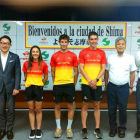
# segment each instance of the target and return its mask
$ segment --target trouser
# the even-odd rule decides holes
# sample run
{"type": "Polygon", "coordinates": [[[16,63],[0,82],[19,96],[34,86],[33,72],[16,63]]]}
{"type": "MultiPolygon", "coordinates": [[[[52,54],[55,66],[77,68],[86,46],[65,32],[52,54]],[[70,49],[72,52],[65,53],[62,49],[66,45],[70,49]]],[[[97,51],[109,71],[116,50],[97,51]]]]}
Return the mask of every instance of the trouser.
{"type": "Polygon", "coordinates": [[[140,129],[140,80],[139,78],[137,83],[136,90],[136,105],[137,113],[136,111],[137,121],[137,129],[140,129]]]}
{"type": "Polygon", "coordinates": [[[0,93],[0,129],[6,130],[6,126],[7,128],[7,130],[12,130],[14,125],[15,117],[15,96],[12,95],[13,91],[10,92],[12,93],[7,93],[4,85],[3,88],[1,92],[0,93]],[[8,106],[8,110],[7,119],[6,117],[6,101],[8,106]]]}
{"type": "Polygon", "coordinates": [[[117,129],[117,125],[116,118],[117,118],[116,114],[117,110],[117,105],[119,108],[119,120],[120,126],[118,128],[119,130],[124,131],[125,131],[126,127],[127,119],[127,114],[126,112],[128,100],[129,94],[129,85],[128,83],[124,85],[115,85],[110,82],[109,82],[107,86],[107,98],[108,108],[109,122],[110,128],[111,130],[115,130],[117,129]]]}

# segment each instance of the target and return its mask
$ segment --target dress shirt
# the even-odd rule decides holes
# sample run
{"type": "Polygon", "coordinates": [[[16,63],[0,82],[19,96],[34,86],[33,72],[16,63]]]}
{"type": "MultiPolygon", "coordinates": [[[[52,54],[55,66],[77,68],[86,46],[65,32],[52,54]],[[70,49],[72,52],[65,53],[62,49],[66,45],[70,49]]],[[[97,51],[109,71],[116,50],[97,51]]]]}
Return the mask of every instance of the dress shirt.
{"type": "Polygon", "coordinates": [[[139,72],[138,78],[139,77],[140,79],[140,52],[139,50],[136,54],[135,59],[135,63],[138,69],[137,69],[139,72]]]}
{"type": "Polygon", "coordinates": [[[109,74],[109,78],[108,80],[112,83],[116,85],[123,85],[127,83],[129,83],[130,79],[130,72],[135,71],[137,69],[135,63],[134,57],[128,54],[124,53],[123,53],[121,57],[117,54],[113,54],[108,57],[107,62],[106,70],[108,70],[109,74]]]}
{"type": "Polygon", "coordinates": [[[4,56],[1,52],[1,60],[3,68],[3,72],[5,69],[5,68],[8,56],[9,52],[4,56]]]}

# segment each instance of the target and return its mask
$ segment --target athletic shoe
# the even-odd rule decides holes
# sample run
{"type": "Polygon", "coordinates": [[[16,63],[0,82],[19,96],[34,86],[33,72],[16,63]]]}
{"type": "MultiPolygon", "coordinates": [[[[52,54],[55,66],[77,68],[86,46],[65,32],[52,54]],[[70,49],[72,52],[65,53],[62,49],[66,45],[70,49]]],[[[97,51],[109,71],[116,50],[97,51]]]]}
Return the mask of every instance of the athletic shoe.
{"type": "Polygon", "coordinates": [[[70,128],[71,129],[67,129],[66,132],[67,138],[72,138],[73,136],[72,129],[70,128]]]}
{"type": "Polygon", "coordinates": [[[59,128],[57,128],[54,135],[55,138],[60,138],[61,136],[62,130],[59,128]]]}
{"type": "Polygon", "coordinates": [[[42,138],[42,131],[39,129],[37,129],[36,134],[36,138],[38,139],[42,138]]]}
{"type": "Polygon", "coordinates": [[[103,137],[102,133],[101,132],[100,128],[96,128],[98,129],[95,129],[94,133],[97,139],[102,139],[103,137]]]}
{"type": "Polygon", "coordinates": [[[137,131],[134,136],[136,137],[134,138],[139,138],[140,136],[140,130],[137,130],[137,131]]]}
{"type": "Polygon", "coordinates": [[[87,128],[83,128],[81,133],[81,137],[84,139],[88,139],[89,136],[88,135],[87,128]]]}
{"type": "Polygon", "coordinates": [[[36,131],[35,130],[31,130],[30,132],[29,139],[34,139],[36,135],[36,131]]]}

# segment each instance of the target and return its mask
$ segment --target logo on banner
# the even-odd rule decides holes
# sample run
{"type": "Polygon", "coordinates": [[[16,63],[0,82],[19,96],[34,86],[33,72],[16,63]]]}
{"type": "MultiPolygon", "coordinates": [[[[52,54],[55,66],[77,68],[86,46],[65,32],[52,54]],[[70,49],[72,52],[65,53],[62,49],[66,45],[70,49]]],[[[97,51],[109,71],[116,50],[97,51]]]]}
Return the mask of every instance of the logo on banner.
{"type": "Polygon", "coordinates": [[[109,38],[104,38],[102,41],[104,46],[108,46],[110,44],[110,40],[107,39],[109,38]]]}
{"type": "Polygon", "coordinates": [[[29,56],[29,52],[27,51],[26,50],[23,54],[24,58],[20,58],[20,60],[28,60],[29,56]]]}
{"type": "Polygon", "coordinates": [[[140,39],[137,40],[137,45],[140,46],[140,39]]]}
{"type": "Polygon", "coordinates": [[[138,26],[139,31],[135,31],[135,33],[140,34],[140,26],[138,26]]]}
{"type": "Polygon", "coordinates": [[[6,23],[3,25],[3,30],[6,31],[10,31],[11,27],[6,23]]]}
{"type": "Polygon", "coordinates": [[[81,88],[82,88],[81,85],[82,87],[81,81],[82,83],[82,79],[79,79],[80,87],[81,88]]]}
{"type": "Polygon", "coordinates": [[[3,30],[5,31],[4,34],[9,34],[9,32],[11,28],[11,26],[10,26],[6,23],[4,24],[3,25],[3,30]]]}
{"type": "Polygon", "coordinates": [[[29,58],[29,53],[30,52],[26,51],[22,54],[27,58],[29,58]]]}
{"type": "Polygon", "coordinates": [[[46,51],[43,51],[42,53],[42,57],[45,62],[48,58],[49,56],[49,53],[48,55],[46,51]]]}
{"type": "Polygon", "coordinates": [[[49,42],[46,42],[46,37],[42,37],[44,38],[41,38],[41,42],[38,43],[42,44],[47,44],[49,42]]]}
{"type": "Polygon", "coordinates": [[[25,87],[25,84],[20,84],[20,86],[25,87]]]}
{"type": "Polygon", "coordinates": [[[102,77],[102,82],[106,82],[105,81],[102,77]]]}
{"type": "Polygon", "coordinates": [[[49,82],[49,81],[48,79],[44,86],[46,88],[48,88],[49,82]]]}
{"type": "Polygon", "coordinates": [[[23,81],[24,83],[22,83],[19,85],[25,87],[25,78],[23,81]]]}

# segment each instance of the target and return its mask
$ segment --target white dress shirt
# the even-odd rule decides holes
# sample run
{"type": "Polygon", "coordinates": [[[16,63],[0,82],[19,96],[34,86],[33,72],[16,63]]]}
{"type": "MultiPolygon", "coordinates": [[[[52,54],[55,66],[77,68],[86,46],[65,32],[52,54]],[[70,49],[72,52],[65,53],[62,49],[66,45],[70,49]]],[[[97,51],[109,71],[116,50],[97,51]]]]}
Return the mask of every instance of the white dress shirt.
{"type": "Polygon", "coordinates": [[[129,83],[130,79],[130,72],[135,71],[137,69],[135,63],[134,57],[128,54],[124,53],[123,54],[121,57],[117,54],[113,54],[108,57],[107,61],[106,70],[108,70],[109,74],[109,78],[108,80],[112,83],[116,85],[123,85],[127,83],[129,83]]]}
{"type": "Polygon", "coordinates": [[[9,52],[4,56],[1,52],[1,59],[3,70],[4,72],[6,64],[9,52]]]}
{"type": "Polygon", "coordinates": [[[139,72],[138,78],[139,77],[140,79],[140,52],[139,50],[136,54],[135,59],[135,63],[138,69],[137,69],[139,72]]]}

